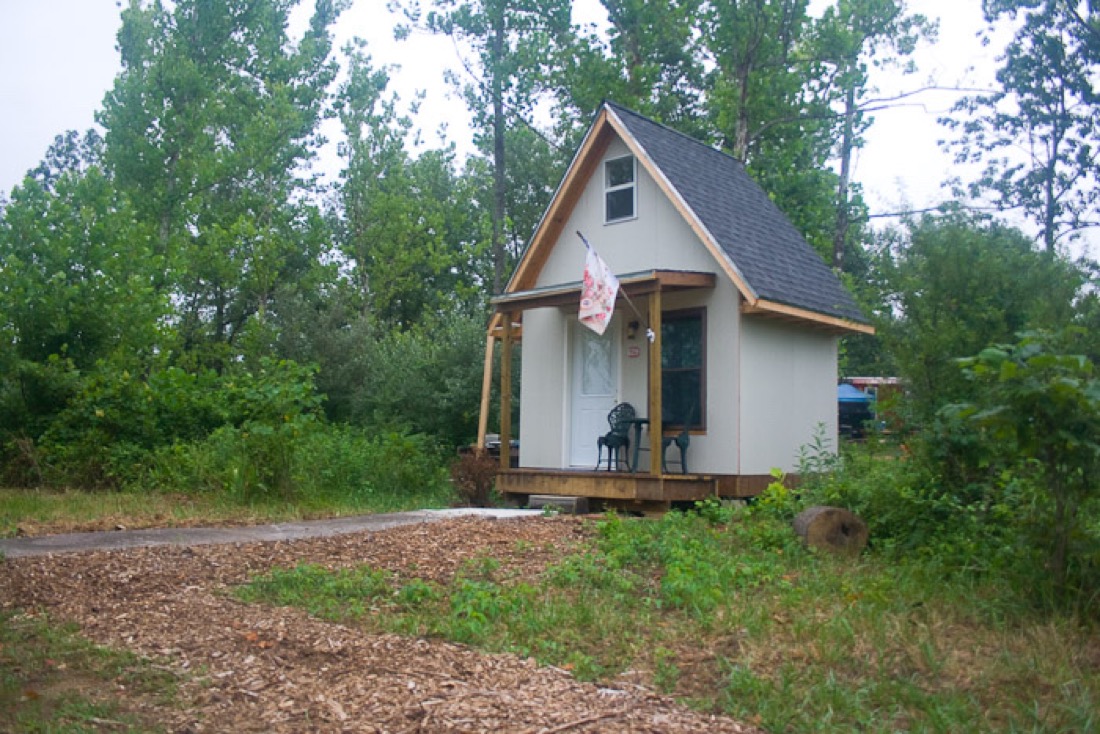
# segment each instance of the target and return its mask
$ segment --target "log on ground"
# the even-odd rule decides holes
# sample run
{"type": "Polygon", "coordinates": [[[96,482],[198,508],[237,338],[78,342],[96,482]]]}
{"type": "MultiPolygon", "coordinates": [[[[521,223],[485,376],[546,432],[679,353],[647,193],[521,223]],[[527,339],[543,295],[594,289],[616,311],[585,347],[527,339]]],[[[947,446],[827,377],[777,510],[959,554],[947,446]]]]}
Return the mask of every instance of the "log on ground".
{"type": "Polygon", "coordinates": [[[815,506],[806,509],[794,518],[793,525],[795,531],[806,545],[838,554],[855,556],[859,554],[867,544],[869,533],[866,523],[859,517],[846,509],[826,506],[815,506]]]}

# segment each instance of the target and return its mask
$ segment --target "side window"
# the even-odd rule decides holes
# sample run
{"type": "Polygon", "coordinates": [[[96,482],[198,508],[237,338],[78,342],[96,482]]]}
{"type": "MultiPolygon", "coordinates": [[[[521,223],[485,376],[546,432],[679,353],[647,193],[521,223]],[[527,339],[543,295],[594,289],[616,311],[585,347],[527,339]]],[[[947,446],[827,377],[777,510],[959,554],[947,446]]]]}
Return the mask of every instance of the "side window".
{"type": "Polygon", "coordinates": [[[609,160],[604,163],[605,203],[605,222],[609,223],[634,218],[636,210],[636,163],[633,155],[609,160]]]}
{"type": "Polygon", "coordinates": [[[705,375],[706,355],[705,309],[693,309],[663,313],[661,329],[662,401],[663,424],[665,428],[682,428],[687,421],[690,429],[703,430],[706,425],[705,375]]]}

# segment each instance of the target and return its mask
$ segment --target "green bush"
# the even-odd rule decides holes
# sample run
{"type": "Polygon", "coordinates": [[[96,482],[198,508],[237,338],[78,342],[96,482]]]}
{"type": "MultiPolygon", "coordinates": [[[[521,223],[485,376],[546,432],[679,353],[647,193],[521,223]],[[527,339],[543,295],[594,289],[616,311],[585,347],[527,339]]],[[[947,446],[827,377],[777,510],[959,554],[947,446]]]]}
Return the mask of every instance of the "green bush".
{"type": "Polygon", "coordinates": [[[166,446],[212,439],[214,444],[228,442],[252,457],[257,465],[248,469],[262,475],[244,482],[245,486],[263,486],[265,492],[282,493],[288,485],[287,441],[297,438],[319,413],[321,398],[313,386],[313,368],[285,361],[261,359],[253,370],[240,365],[221,374],[209,370],[188,371],[172,366],[153,366],[143,371],[139,363],[100,362],[78,381],[73,393],[39,437],[9,440],[8,457],[19,460],[23,482],[89,488],[135,484],[144,476],[151,458],[166,446]],[[236,434],[236,438],[212,437],[218,432],[236,434]]]}
{"type": "Polygon", "coordinates": [[[451,498],[444,462],[439,448],[428,438],[394,433],[372,436],[357,428],[329,425],[302,418],[274,426],[252,422],[240,428],[224,427],[202,441],[173,445],[157,452],[147,481],[159,489],[184,492],[198,491],[221,492],[241,502],[276,500],[318,500],[338,497],[367,503],[386,497],[431,497],[435,503],[447,503],[451,498]]]}
{"type": "Polygon", "coordinates": [[[1003,560],[1001,551],[1006,541],[1005,525],[994,521],[1010,513],[1008,497],[1002,496],[999,502],[992,502],[988,495],[968,489],[964,491],[944,480],[918,450],[914,456],[901,451],[884,451],[874,445],[845,445],[831,471],[813,476],[800,487],[800,506],[827,505],[843,507],[857,514],[868,524],[871,548],[900,557],[920,556],[935,560],[946,568],[967,569],[986,568],[1003,560]]]}

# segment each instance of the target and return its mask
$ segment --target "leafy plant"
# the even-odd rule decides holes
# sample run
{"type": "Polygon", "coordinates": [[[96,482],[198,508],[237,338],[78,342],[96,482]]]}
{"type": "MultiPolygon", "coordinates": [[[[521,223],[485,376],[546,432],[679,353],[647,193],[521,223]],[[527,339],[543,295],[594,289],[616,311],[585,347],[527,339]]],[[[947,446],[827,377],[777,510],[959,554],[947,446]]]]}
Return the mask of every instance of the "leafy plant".
{"type": "MultiPolygon", "coordinates": [[[[961,360],[960,365],[977,387],[974,402],[950,407],[950,412],[965,418],[979,428],[986,460],[1039,486],[1050,506],[1034,508],[1043,515],[1050,532],[1049,563],[1056,590],[1066,593],[1070,561],[1085,561],[1088,555],[1073,559],[1074,544],[1095,549],[1100,539],[1091,533],[1090,518],[1097,508],[1097,486],[1095,478],[1100,471],[1100,381],[1094,373],[1093,363],[1085,356],[1060,352],[1057,339],[1049,333],[1029,332],[1016,344],[987,348],[974,357],[961,360]]],[[[1100,569],[1088,567],[1087,572],[1096,573],[1100,569]]]]}

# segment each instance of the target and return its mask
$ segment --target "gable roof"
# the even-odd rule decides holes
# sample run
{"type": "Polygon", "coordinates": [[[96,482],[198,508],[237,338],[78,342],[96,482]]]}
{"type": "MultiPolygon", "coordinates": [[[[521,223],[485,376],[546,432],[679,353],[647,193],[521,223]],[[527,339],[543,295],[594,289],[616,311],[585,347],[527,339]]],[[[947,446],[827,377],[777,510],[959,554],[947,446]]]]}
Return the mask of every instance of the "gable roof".
{"type": "Polygon", "coordinates": [[[604,102],[505,291],[509,293],[531,287],[579,197],[615,134],[620,137],[673,203],[742,294],[745,312],[768,313],[817,323],[846,331],[869,332],[873,330],[837,277],[735,158],[613,103],[604,102]]]}

